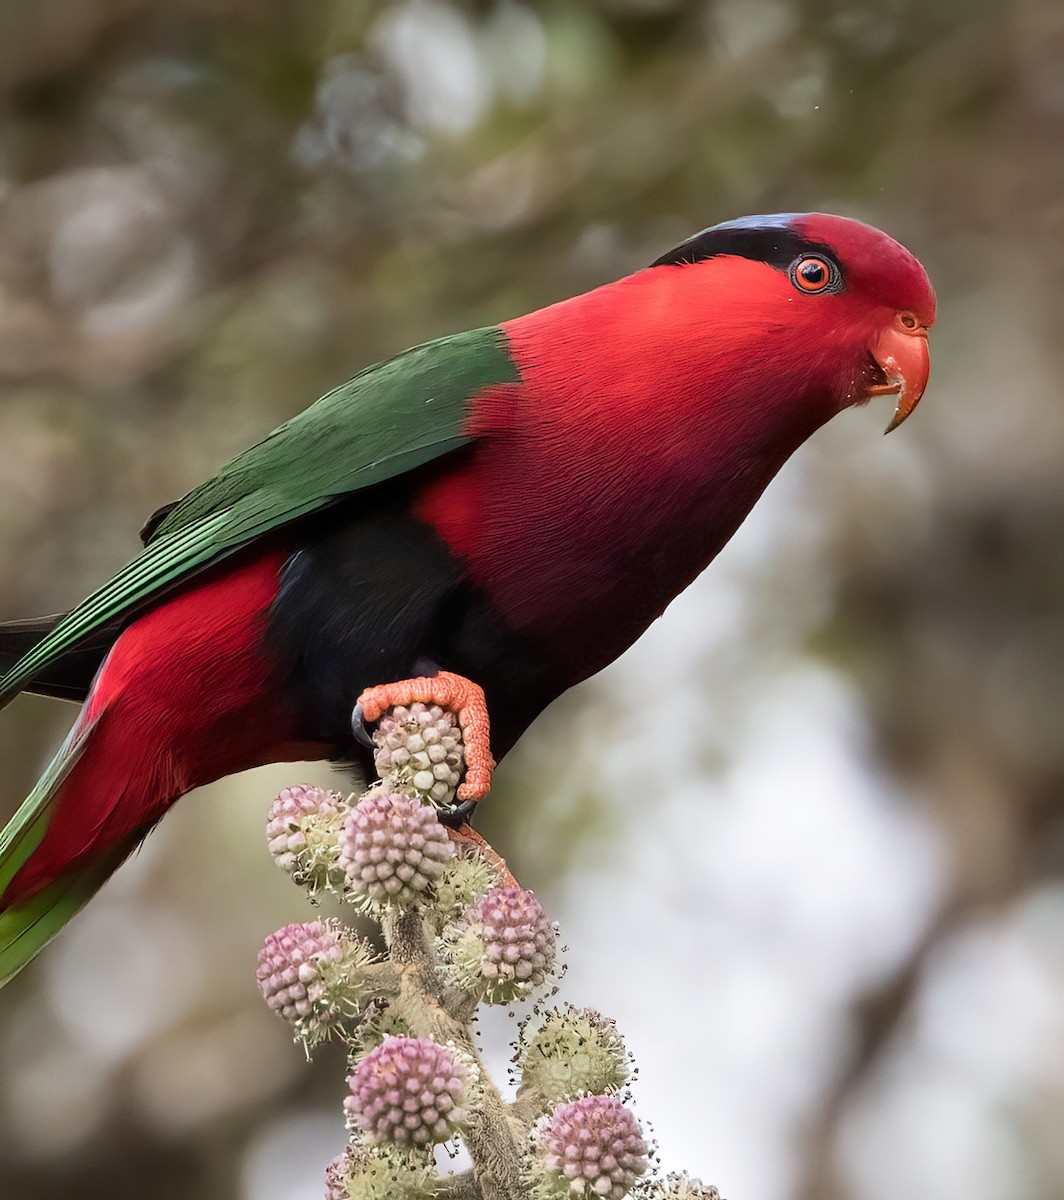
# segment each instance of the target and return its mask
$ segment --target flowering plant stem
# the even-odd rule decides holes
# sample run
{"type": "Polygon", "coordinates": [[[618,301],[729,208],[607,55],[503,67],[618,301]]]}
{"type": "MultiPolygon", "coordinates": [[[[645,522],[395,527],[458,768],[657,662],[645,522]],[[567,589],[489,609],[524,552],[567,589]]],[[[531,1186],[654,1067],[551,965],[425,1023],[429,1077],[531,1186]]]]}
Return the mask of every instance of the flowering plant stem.
{"type": "Polygon", "coordinates": [[[277,864],[314,896],[326,890],[378,925],[387,953],[337,919],[292,923],[266,937],[259,955],[257,982],[268,1005],[288,1022],[308,1050],[330,1036],[344,1038],[350,1049],[345,1109],[349,1144],[326,1168],[327,1200],[653,1200],[719,1200],[714,1191],[685,1176],[650,1179],[651,1152],[628,1102],[631,1061],[613,1021],[592,1009],[538,1007],[519,1027],[514,1061],[520,1081],[515,1100],[507,1104],[486,1070],[472,1032],[479,1005],[508,1005],[528,1000],[556,978],[558,930],[533,892],[522,889],[497,852],[467,824],[453,830],[440,823],[436,804],[453,798],[464,753],[456,717],[436,706],[413,704],[385,714],[375,735],[379,781],[356,800],[303,785],[283,790],[267,817],[267,843],[277,864]],[[434,1147],[461,1138],[473,1168],[442,1179],[436,1172],[434,1147]]]}
{"type": "Polygon", "coordinates": [[[522,1200],[528,1193],[522,1182],[522,1147],[527,1141],[529,1129],[509,1109],[485,1070],[467,1025],[476,1006],[467,994],[456,989],[450,996],[441,986],[434,964],[425,916],[418,910],[389,912],[381,923],[391,962],[399,974],[399,993],[395,1004],[415,1035],[454,1046],[476,1064],[479,1072],[477,1082],[478,1103],[474,1107],[463,1135],[475,1168],[451,1181],[451,1196],[481,1197],[485,1200],[522,1200]]]}

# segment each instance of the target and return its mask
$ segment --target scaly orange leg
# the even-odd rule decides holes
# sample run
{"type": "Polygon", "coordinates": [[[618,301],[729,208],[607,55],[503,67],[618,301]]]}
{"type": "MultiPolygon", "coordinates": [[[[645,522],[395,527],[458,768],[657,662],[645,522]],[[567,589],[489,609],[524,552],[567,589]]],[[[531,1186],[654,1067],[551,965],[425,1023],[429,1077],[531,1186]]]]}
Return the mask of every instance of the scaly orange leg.
{"type": "Polygon", "coordinates": [[[374,722],[390,707],[414,703],[435,704],[455,712],[463,736],[466,767],[464,779],[457,791],[458,801],[480,801],[490,789],[492,772],[496,764],[491,754],[489,719],[483,689],[465,677],[446,671],[437,674],[366,688],[359,697],[357,704],[364,720],[374,722]]]}

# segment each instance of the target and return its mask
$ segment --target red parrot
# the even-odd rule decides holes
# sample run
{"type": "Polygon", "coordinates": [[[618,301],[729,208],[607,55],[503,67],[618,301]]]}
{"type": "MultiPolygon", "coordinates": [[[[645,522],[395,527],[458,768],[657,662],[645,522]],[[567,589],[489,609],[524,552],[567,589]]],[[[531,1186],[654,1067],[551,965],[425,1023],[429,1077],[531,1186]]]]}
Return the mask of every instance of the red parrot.
{"type": "Polygon", "coordinates": [[[897,242],[863,223],[819,213],[746,217],[707,228],[629,277],[501,325],[443,338],[364,370],[243,453],[210,480],[148,519],[140,554],[67,615],[0,625],[0,706],[24,689],[83,702],[78,718],[50,768],[0,836],[0,984],[20,969],[91,896],[178,798],[195,787],[263,763],[313,758],[372,764],[358,734],[390,704],[425,698],[456,709],[465,730],[468,763],[459,818],[487,791],[493,766],[552,699],[615,659],[715,557],[789,455],[833,414],[882,394],[896,397],[891,430],[911,413],[927,384],[935,296],[922,264],[897,242]]]}

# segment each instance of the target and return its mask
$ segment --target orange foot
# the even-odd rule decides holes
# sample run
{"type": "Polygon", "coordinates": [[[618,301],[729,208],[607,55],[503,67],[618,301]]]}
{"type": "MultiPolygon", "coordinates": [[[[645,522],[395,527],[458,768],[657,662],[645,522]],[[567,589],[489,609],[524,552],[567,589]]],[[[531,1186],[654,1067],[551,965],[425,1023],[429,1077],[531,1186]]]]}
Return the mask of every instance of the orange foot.
{"type": "Polygon", "coordinates": [[[465,776],[457,791],[458,801],[480,801],[490,789],[492,772],[496,764],[491,754],[489,719],[483,690],[465,677],[441,670],[436,676],[428,676],[367,688],[360,695],[357,702],[364,719],[369,722],[377,721],[387,708],[414,703],[435,704],[455,712],[462,732],[466,765],[465,776]]]}

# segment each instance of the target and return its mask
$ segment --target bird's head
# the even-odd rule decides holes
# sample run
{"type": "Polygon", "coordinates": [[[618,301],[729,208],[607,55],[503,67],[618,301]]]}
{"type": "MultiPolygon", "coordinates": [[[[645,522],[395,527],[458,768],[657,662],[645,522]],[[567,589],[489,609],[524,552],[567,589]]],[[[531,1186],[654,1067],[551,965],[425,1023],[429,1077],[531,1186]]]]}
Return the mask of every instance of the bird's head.
{"type": "Polygon", "coordinates": [[[895,396],[895,408],[887,432],[901,424],[915,408],[926,387],[929,373],[928,331],[935,318],[935,294],[923,266],[908,250],[879,230],[855,220],[820,213],[750,216],[709,227],[659,258],[653,267],[707,264],[705,277],[717,303],[730,290],[756,308],[760,329],[776,328],[803,377],[818,389],[826,388],[836,409],[860,404],[878,396],[895,396]]]}

